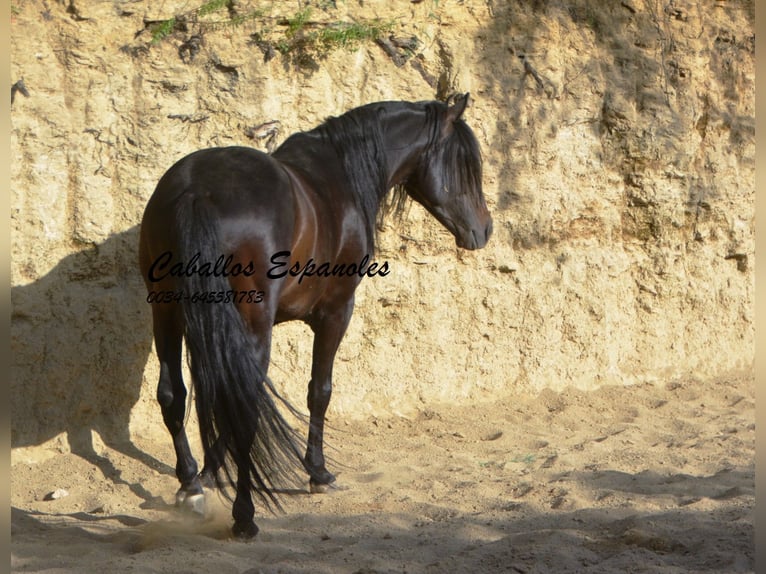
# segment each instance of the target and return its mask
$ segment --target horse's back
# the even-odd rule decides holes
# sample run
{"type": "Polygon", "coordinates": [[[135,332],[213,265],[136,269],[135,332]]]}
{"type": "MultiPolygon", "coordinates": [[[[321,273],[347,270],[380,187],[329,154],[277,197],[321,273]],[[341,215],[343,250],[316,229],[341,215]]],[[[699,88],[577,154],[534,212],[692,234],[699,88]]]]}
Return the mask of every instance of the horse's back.
{"type": "Polygon", "coordinates": [[[273,190],[289,184],[289,179],[279,163],[269,155],[256,149],[245,147],[220,147],[200,150],[186,156],[174,164],[160,179],[147,209],[152,207],[152,202],[162,203],[175,201],[183,195],[190,194],[196,198],[202,198],[222,207],[233,200],[240,202],[250,200],[263,189],[273,190]]]}
{"type": "Polygon", "coordinates": [[[289,176],[279,163],[269,155],[253,148],[241,147],[224,147],[200,150],[186,156],[174,164],[161,178],[145,209],[141,230],[142,251],[147,251],[147,257],[174,247],[174,230],[192,224],[181,219],[179,204],[195,202],[210,219],[215,220],[221,234],[221,240],[229,244],[240,243],[238,236],[246,230],[260,229],[260,233],[272,236],[280,230],[290,235],[294,220],[294,200],[289,176]]]}

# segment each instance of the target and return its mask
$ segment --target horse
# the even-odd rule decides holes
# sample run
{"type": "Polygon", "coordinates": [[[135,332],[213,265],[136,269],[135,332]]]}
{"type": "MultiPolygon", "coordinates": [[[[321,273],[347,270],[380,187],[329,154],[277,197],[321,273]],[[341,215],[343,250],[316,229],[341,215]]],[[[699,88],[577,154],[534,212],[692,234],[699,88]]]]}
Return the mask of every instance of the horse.
{"type": "Polygon", "coordinates": [[[154,342],[160,368],[157,398],[176,453],[177,504],[204,515],[204,485],[234,490],[232,535],[246,540],[257,535],[253,494],[269,508],[279,507],[278,485],[307,472],[311,492],[323,492],[337,479],[326,467],[323,444],[325,414],[331,397],[334,357],[352,316],[355,290],[363,278],[392,271],[387,264],[370,263],[382,217],[393,211],[400,215],[409,198],[419,203],[454,236],[457,246],[471,251],[486,246],[492,232],[492,220],[482,190],[482,158],[477,138],[463,118],[470,96],[464,93],[446,101],[415,102],[391,101],[366,104],[329,119],[312,130],[293,134],[270,154],[242,146],[198,150],[177,161],[160,179],[145,208],[140,229],[139,264],[151,304],[154,342]],[[304,455],[296,432],[280,412],[280,400],[297,413],[278,393],[267,376],[273,324],[302,319],[313,331],[313,353],[308,395],[308,436],[304,455]],[[182,343],[185,339],[205,464],[200,474],[185,433],[186,389],[182,376],[182,343]]]}

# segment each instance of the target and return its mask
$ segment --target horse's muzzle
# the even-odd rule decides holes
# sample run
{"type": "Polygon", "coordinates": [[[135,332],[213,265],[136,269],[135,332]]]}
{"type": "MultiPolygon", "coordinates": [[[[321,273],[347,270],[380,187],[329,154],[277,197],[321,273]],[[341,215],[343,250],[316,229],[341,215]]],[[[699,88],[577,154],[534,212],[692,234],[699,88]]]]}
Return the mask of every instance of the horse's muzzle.
{"type": "Polygon", "coordinates": [[[469,233],[464,235],[461,242],[460,238],[456,240],[457,246],[469,250],[475,250],[483,248],[488,242],[493,230],[493,224],[491,219],[483,230],[471,229],[469,233]]]}

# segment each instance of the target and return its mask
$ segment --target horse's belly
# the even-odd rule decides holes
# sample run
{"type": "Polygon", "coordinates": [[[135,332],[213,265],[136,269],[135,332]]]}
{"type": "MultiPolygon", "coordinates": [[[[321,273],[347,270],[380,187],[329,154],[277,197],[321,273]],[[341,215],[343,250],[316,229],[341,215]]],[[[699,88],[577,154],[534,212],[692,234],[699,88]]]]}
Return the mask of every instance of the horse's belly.
{"type": "Polygon", "coordinates": [[[294,320],[308,321],[316,314],[333,310],[343,306],[348,303],[360,281],[361,278],[329,276],[308,276],[299,274],[285,281],[278,303],[275,323],[279,323],[294,320]]]}

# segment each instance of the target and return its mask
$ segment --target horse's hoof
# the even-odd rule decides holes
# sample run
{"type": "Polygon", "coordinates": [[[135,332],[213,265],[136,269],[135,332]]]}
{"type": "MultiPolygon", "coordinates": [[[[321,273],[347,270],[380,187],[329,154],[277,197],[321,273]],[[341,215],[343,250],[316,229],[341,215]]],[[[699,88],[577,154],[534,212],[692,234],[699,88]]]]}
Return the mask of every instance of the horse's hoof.
{"type": "Polygon", "coordinates": [[[232,533],[235,538],[244,541],[253,539],[259,531],[258,526],[252,521],[242,523],[235,523],[232,528],[232,533]]]}
{"type": "Polygon", "coordinates": [[[319,493],[327,493],[336,480],[335,476],[324,468],[310,472],[310,493],[314,494],[319,493]]]}
{"type": "Polygon", "coordinates": [[[321,481],[313,479],[310,480],[310,494],[324,494],[331,491],[344,490],[347,488],[342,487],[337,484],[335,476],[327,472],[328,477],[321,481]]]}
{"type": "Polygon", "coordinates": [[[195,516],[204,517],[206,516],[206,503],[204,493],[190,494],[182,490],[176,494],[176,507],[195,516]]]}
{"type": "Polygon", "coordinates": [[[205,517],[207,509],[206,502],[204,494],[194,494],[187,497],[184,503],[183,508],[194,515],[202,517],[205,517]]]}
{"type": "Polygon", "coordinates": [[[324,494],[328,492],[331,488],[331,484],[322,484],[311,481],[310,484],[310,494],[324,494]]]}

